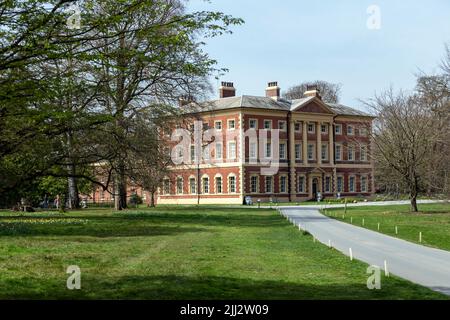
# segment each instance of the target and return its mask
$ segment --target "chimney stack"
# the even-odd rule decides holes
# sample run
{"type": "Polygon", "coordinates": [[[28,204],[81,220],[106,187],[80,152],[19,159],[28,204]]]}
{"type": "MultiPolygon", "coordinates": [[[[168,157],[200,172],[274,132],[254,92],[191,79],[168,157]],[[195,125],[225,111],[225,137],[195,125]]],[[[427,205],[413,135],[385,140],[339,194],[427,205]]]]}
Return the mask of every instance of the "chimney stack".
{"type": "Polygon", "coordinates": [[[322,97],[320,95],[320,91],[317,86],[318,85],[307,85],[307,90],[304,94],[305,97],[316,97],[320,99],[322,99],[322,97]]]}
{"type": "Polygon", "coordinates": [[[281,90],[279,86],[278,88],[278,82],[270,82],[269,81],[268,86],[266,89],[266,97],[273,98],[271,99],[277,100],[279,99],[281,95],[281,90]]]}
{"type": "Polygon", "coordinates": [[[190,104],[194,102],[194,98],[190,95],[179,96],[179,106],[182,107],[183,107],[190,104]]]}
{"type": "Polygon", "coordinates": [[[223,82],[222,81],[221,86],[219,89],[220,98],[224,98],[235,97],[236,95],[236,89],[234,88],[234,84],[231,82],[223,82]]]}

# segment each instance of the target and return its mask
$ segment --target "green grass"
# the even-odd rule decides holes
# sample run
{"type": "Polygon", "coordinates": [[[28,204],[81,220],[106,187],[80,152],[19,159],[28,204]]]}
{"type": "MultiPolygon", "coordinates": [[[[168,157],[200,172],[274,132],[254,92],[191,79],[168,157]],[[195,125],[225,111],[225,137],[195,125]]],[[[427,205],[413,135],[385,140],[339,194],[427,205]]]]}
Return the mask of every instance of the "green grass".
{"type": "Polygon", "coordinates": [[[422,232],[422,244],[428,246],[442,249],[450,251],[450,203],[438,203],[434,204],[419,204],[420,213],[411,213],[408,205],[382,206],[354,207],[347,208],[347,213],[343,219],[344,213],[344,208],[334,209],[329,209],[322,212],[334,219],[350,223],[353,217],[353,224],[361,227],[364,219],[364,227],[378,232],[378,223],[380,223],[380,228],[379,232],[416,243],[419,243],[419,233],[422,232]],[[397,225],[398,235],[395,229],[397,225]]]}
{"type": "Polygon", "coordinates": [[[165,207],[156,209],[143,209],[118,213],[100,209],[63,214],[53,213],[29,213],[24,216],[9,212],[0,212],[0,299],[448,299],[445,296],[396,277],[382,278],[382,290],[374,291],[367,290],[367,265],[357,261],[350,262],[348,258],[336,251],[314,242],[311,236],[302,234],[273,210],[211,207],[165,207]],[[66,270],[69,265],[78,265],[82,270],[81,290],[73,291],[66,289],[66,270]]]}

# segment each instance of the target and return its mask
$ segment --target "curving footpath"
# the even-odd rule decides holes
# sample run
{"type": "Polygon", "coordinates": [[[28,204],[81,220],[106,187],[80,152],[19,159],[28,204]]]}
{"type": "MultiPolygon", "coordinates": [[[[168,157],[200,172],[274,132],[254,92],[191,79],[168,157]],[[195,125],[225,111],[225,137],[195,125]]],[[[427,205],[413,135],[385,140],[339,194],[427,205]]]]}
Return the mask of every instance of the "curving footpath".
{"type": "Polygon", "coordinates": [[[327,245],[331,242],[332,246],[343,253],[349,256],[351,247],[354,258],[379,267],[384,270],[384,263],[387,262],[388,272],[445,294],[450,295],[450,252],[419,245],[359,227],[328,218],[320,213],[317,206],[308,207],[279,207],[282,214],[288,217],[298,226],[312,234],[317,240],[327,245]]]}

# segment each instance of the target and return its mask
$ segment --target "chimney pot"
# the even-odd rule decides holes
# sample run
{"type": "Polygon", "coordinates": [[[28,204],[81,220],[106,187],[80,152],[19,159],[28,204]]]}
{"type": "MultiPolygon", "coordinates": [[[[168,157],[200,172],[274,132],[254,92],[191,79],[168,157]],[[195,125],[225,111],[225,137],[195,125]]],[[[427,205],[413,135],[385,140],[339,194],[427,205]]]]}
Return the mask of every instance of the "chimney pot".
{"type": "Polygon", "coordinates": [[[322,99],[322,97],[320,95],[320,90],[319,90],[317,85],[313,84],[314,85],[307,85],[307,90],[304,94],[305,97],[316,97],[320,99],[322,99]]]}
{"type": "Polygon", "coordinates": [[[220,98],[236,97],[236,90],[234,87],[234,83],[232,82],[223,82],[222,81],[221,86],[219,89],[220,98]]]}
{"type": "Polygon", "coordinates": [[[182,95],[184,96],[180,96],[179,101],[179,106],[182,107],[183,107],[192,103],[193,101],[194,103],[194,98],[190,95],[182,95]]]}
{"type": "Polygon", "coordinates": [[[268,86],[266,89],[266,97],[273,98],[271,99],[277,100],[280,98],[281,94],[281,90],[279,86],[278,87],[278,82],[270,82],[269,81],[268,86]]]}

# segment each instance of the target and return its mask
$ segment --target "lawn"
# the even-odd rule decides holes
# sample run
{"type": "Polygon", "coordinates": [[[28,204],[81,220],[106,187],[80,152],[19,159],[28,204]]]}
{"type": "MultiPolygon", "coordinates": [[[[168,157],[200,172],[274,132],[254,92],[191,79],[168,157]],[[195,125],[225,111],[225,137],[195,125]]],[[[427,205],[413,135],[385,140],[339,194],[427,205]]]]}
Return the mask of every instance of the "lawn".
{"type": "Polygon", "coordinates": [[[314,241],[311,236],[301,233],[273,210],[211,207],[164,207],[157,209],[141,209],[118,213],[103,209],[65,213],[28,213],[24,216],[9,212],[0,212],[0,299],[254,299],[448,299],[444,296],[396,277],[382,278],[382,290],[367,290],[367,265],[357,261],[352,262],[345,256],[314,241]],[[81,290],[70,291],[66,287],[67,275],[65,271],[69,265],[78,265],[81,269],[81,290]]]}
{"type": "Polygon", "coordinates": [[[383,206],[353,207],[348,207],[346,215],[343,208],[335,209],[329,209],[322,212],[332,218],[359,226],[363,227],[363,218],[364,220],[364,227],[379,232],[416,243],[419,243],[420,237],[420,233],[422,233],[422,240],[421,244],[450,251],[450,203],[437,203],[435,204],[419,204],[420,213],[411,213],[409,205],[383,206]],[[380,228],[378,231],[378,223],[380,223],[380,228]]]}

